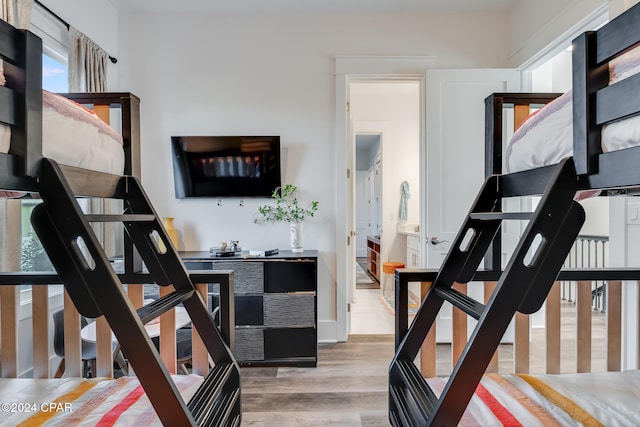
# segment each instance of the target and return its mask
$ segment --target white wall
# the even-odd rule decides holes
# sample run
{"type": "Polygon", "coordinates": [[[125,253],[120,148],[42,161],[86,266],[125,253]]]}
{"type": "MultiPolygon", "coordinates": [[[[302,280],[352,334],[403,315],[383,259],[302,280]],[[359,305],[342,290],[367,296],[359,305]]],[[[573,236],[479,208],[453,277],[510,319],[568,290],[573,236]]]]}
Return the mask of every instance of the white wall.
{"type": "Polygon", "coordinates": [[[350,116],[355,126],[358,122],[367,121],[373,122],[377,121],[389,123],[381,141],[382,155],[382,174],[383,180],[382,209],[381,261],[397,261],[404,262],[406,257],[406,236],[397,233],[398,215],[401,192],[400,185],[405,180],[409,183],[411,196],[408,201],[408,223],[419,223],[420,213],[420,169],[420,85],[418,81],[404,82],[350,83],[350,116]]]}
{"type": "MultiPolygon", "coordinates": [[[[143,182],[161,215],[177,217],[176,224],[182,231],[180,249],[205,250],[220,240],[239,239],[244,247],[271,246],[287,247],[287,230],[282,226],[257,226],[250,222],[260,200],[246,200],[242,208],[236,200],[224,200],[221,207],[213,200],[179,201],[174,198],[168,137],[177,134],[207,134],[274,133],[282,136],[284,163],[283,180],[300,186],[304,199],[321,201],[319,217],[305,224],[305,247],[320,249],[319,290],[319,320],[329,322],[335,318],[335,190],[333,101],[334,87],[334,59],[335,55],[404,56],[422,55],[434,57],[434,67],[499,67],[520,65],[605,1],[601,0],[547,0],[518,3],[512,14],[484,13],[399,12],[395,13],[331,13],[287,15],[214,13],[194,14],[131,13],[119,15],[106,0],[43,0],[45,5],[92,38],[120,62],[109,66],[109,90],[132,91],[142,98],[142,156],[143,182]]],[[[609,9],[613,16],[625,8],[630,0],[610,0],[609,9]]],[[[331,336],[321,329],[320,336],[331,336]]]]}
{"type": "Polygon", "coordinates": [[[320,201],[319,217],[305,223],[304,245],[320,251],[318,313],[320,339],[331,339],[336,333],[328,330],[335,319],[336,203],[335,136],[334,122],[335,88],[335,55],[407,56],[416,55],[434,55],[438,67],[504,67],[508,43],[507,16],[503,14],[419,13],[381,13],[326,13],[289,15],[249,14],[191,14],[133,13],[120,15],[119,89],[132,91],[141,97],[142,179],[160,215],[176,217],[176,225],[182,232],[180,249],[205,250],[220,240],[238,239],[243,247],[272,246],[283,248],[288,247],[288,233],[283,225],[254,225],[251,220],[260,200],[245,200],[242,208],[236,200],[223,200],[219,207],[214,200],[176,200],[174,196],[169,144],[169,136],[184,134],[281,134],[284,161],[283,180],[300,186],[304,200],[320,201]]]}
{"type": "MultiPolygon", "coordinates": [[[[93,39],[119,61],[117,65],[109,65],[109,89],[135,92],[142,100],[142,156],[143,182],[161,215],[177,217],[176,224],[182,231],[180,249],[206,249],[220,240],[239,239],[244,246],[288,246],[286,229],[281,226],[255,226],[250,221],[260,200],[246,200],[243,208],[234,200],[224,200],[220,207],[215,200],[179,201],[174,199],[168,138],[173,134],[273,133],[282,135],[285,164],[283,180],[300,186],[306,199],[320,200],[320,217],[305,225],[305,246],[320,249],[319,290],[320,338],[332,335],[321,327],[335,319],[335,190],[333,101],[334,87],[334,55],[406,56],[421,55],[433,56],[436,68],[519,66],[605,1],[601,0],[543,0],[539,2],[519,2],[511,16],[497,13],[441,13],[437,12],[289,15],[243,14],[118,14],[107,0],[42,0],[46,6],[93,39]]],[[[609,0],[610,16],[616,15],[635,0],[609,0]]]]}

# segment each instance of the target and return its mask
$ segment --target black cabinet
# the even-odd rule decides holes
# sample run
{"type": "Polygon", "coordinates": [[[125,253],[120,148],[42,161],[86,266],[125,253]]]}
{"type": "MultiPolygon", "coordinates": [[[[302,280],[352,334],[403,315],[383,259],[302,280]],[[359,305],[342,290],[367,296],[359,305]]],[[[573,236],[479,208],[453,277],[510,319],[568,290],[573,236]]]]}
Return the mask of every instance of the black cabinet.
{"type": "MultiPolygon", "coordinates": [[[[307,251],[295,254],[289,251],[284,251],[277,255],[261,258],[244,258],[241,254],[235,257],[218,259],[205,252],[181,252],[186,267],[191,270],[234,270],[236,336],[234,354],[240,365],[278,365],[317,366],[317,255],[315,251],[307,251]]],[[[211,284],[209,288],[213,295],[212,306],[216,307],[219,288],[218,284],[211,284]]]]}

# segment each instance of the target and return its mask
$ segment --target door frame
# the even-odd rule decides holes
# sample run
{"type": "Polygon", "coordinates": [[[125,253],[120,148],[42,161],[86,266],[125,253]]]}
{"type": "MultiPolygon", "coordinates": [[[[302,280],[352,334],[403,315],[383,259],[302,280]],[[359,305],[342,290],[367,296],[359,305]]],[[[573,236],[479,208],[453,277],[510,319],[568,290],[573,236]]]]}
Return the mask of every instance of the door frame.
{"type": "MultiPolygon", "coordinates": [[[[349,285],[355,278],[355,256],[350,256],[354,254],[355,240],[351,234],[355,231],[353,222],[355,203],[349,196],[349,189],[355,179],[354,160],[355,147],[350,134],[350,128],[348,106],[348,85],[353,82],[407,80],[418,81],[420,85],[420,183],[425,183],[426,172],[425,151],[425,139],[426,95],[425,91],[427,70],[434,67],[437,58],[428,56],[408,57],[384,57],[336,56],[336,94],[335,98],[336,164],[337,177],[336,186],[336,288],[335,296],[336,310],[336,341],[343,342],[348,339],[349,319],[349,285]],[[350,246],[349,240],[354,241],[350,246]]],[[[421,196],[420,211],[420,218],[423,217],[424,202],[421,196]]],[[[420,227],[423,234],[424,227],[420,227]]]]}

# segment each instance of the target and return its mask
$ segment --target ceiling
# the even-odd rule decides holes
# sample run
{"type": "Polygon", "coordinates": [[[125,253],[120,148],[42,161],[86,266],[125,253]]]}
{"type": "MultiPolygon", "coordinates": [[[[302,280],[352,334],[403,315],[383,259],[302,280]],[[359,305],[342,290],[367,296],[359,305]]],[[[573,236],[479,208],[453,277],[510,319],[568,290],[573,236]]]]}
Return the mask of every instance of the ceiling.
{"type": "Polygon", "coordinates": [[[257,12],[312,12],[335,11],[354,12],[363,11],[416,10],[508,10],[515,4],[526,0],[184,0],[180,1],[170,0],[109,0],[118,11],[169,12],[196,12],[200,11],[257,12]]]}

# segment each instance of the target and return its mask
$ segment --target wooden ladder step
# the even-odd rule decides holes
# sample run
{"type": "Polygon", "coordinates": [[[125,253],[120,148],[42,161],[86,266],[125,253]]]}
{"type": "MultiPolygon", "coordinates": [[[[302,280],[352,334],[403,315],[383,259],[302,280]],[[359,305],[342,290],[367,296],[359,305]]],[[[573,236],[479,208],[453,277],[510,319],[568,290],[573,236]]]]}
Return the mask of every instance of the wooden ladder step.
{"type": "Polygon", "coordinates": [[[191,288],[186,290],[177,290],[166,295],[138,309],[137,312],[142,323],[145,324],[149,322],[193,296],[195,291],[191,288]]]}
{"type": "Polygon", "coordinates": [[[433,289],[435,294],[463,311],[468,315],[478,320],[485,310],[486,306],[470,297],[450,287],[442,287],[438,286],[433,289]]]}

